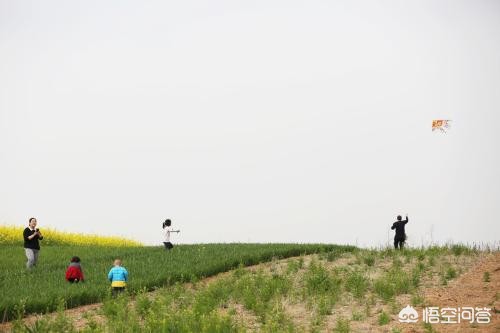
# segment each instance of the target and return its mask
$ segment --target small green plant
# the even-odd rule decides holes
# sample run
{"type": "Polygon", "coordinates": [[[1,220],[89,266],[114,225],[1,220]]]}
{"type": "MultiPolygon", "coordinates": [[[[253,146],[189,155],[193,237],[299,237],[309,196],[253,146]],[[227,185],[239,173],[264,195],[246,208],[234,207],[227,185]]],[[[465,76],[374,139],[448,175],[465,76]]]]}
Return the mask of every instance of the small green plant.
{"type": "Polygon", "coordinates": [[[375,256],[371,254],[364,256],[363,258],[363,262],[368,266],[374,266],[375,262],[375,256]]]}
{"type": "Polygon", "coordinates": [[[350,324],[349,320],[341,318],[338,318],[336,322],[336,326],[335,327],[334,332],[339,333],[348,333],[352,330],[350,328],[350,324]]]}
{"type": "Polygon", "coordinates": [[[303,264],[303,260],[302,262],[298,260],[294,259],[290,259],[287,263],[287,273],[289,274],[293,274],[299,271],[303,264]]]}
{"type": "Polygon", "coordinates": [[[433,256],[429,256],[428,259],[428,265],[431,267],[435,266],[435,257],[433,256]]]}
{"type": "Polygon", "coordinates": [[[375,281],[374,286],[374,290],[385,302],[392,300],[396,295],[408,293],[414,289],[414,283],[411,276],[409,276],[400,268],[394,267],[388,272],[383,276],[375,281]]]}
{"type": "Polygon", "coordinates": [[[266,319],[262,328],[262,332],[292,332],[295,330],[294,325],[291,319],[287,316],[282,304],[277,301],[270,309],[269,313],[267,314],[266,319]]]}
{"type": "Polygon", "coordinates": [[[402,263],[401,259],[398,257],[394,257],[393,260],[393,268],[396,269],[401,268],[403,264],[402,263]]]}
{"type": "Polygon", "coordinates": [[[388,314],[385,312],[383,311],[379,314],[378,319],[378,323],[380,326],[388,324],[390,320],[390,318],[388,314]]]}
{"type": "Polygon", "coordinates": [[[457,271],[452,266],[448,266],[444,274],[444,279],[448,281],[457,277],[457,271]]]}
{"type": "Polygon", "coordinates": [[[436,332],[433,327],[432,324],[428,323],[424,323],[423,325],[424,329],[425,332],[428,333],[434,333],[436,332]]]}
{"type": "Polygon", "coordinates": [[[318,301],[317,304],[317,311],[320,316],[324,316],[329,315],[332,313],[332,308],[335,302],[335,300],[327,296],[320,296],[318,301]]]}
{"type": "Polygon", "coordinates": [[[414,293],[411,298],[411,303],[413,306],[417,306],[425,304],[424,303],[424,297],[420,294],[414,293]]]}
{"type": "Polygon", "coordinates": [[[364,319],[363,313],[359,312],[353,312],[352,315],[351,320],[354,321],[360,321],[364,319]]]}
{"type": "Polygon", "coordinates": [[[490,273],[486,271],[485,273],[484,271],[483,277],[483,281],[486,282],[490,282],[490,273]]]}
{"type": "Polygon", "coordinates": [[[310,295],[317,295],[326,294],[326,293],[335,295],[340,292],[341,280],[338,276],[334,276],[328,272],[328,270],[322,265],[316,262],[311,262],[310,266],[304,275],[304,283],[306,288],[306,292],[310,295]]]}
{"type": "Polygon", "coordinates": [[[366,301],[365,306],[364,310],[365,314],[366,317],[370,317],[371,315],[372,310],[372,306],[371,302],[367,302],[366,301]]]}
{"type": "Polygon", "coordinates": [[[136,311],[142,319],[143,318],[144,318],[151,307],[152,306],[152,302],[148,297],[144,289],[143,292],[139,293],[136,297],[135,302],[135,307],[136,311]]]}
{"type": "Polygon", "coordinates": [[[419,261],[416,266],[415,269],[421,272],[424,272],[426,267],[424,262],[423,261],[419,261]]]}
{"type": "Polygon", "coordinates": [[[347,278],[345,284],[346,290],[352,293],[354,297],[358,298],[358,299],[362,298],[365,294],[368,288],[368,284],[369,284],[368,280],[361,272],[355,271],[354,270],[347,278]]]}

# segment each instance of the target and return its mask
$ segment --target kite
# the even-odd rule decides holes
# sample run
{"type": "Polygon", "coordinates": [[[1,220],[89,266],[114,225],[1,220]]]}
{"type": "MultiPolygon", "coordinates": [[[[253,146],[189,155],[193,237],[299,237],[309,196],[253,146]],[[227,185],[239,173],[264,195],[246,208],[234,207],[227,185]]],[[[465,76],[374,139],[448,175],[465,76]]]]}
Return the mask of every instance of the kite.
{"type": "Polygon", "coordinates": [[[433,120],[432,123],[432,131],[439,129],[441,132],[446,133],[446,129],[450,128],[450,124],[451,120],[433,120]]]}

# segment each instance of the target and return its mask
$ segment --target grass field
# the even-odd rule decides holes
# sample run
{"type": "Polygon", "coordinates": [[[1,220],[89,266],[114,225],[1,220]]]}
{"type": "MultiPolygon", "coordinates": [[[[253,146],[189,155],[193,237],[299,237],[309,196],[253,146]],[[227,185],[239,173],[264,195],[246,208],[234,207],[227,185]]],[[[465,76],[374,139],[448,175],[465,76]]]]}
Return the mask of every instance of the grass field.
{"type": "Polygon", "coordinates": [[[97,302],[105,299],[109,292],[109,284],[107,274],[115,258],[122,258],[124,267],[128,269],[130,274],[129,291],[151,290],[178,282],[196,281],[201,278],[232,269],[240,265],[249,265],[267,261],[273,258],[284,258],[304,254],[336,250],[341,251],[353,251],[354,247],[333,245],[301,244],[209,244],[205,245],[180,245],[167,253],[163,247],[121,247],[99,246],[42,246],[38,266],[31,271],[25,269],[25,255],[21,245],[0,245],[0,293],[2,297],[0,301],[0,313],[4,321],[13,318],[19,311],[27,313],[41,313],[54,311],[61,302],[70,307],[97,302]],[[71,257],[76,255],[80,257],[86,281],[77,285],[68,284],[64,279],[65,271],[71,257]]]}
{"type": "MultiPolygon", "coordinates": [[[[10,329],[15,332],[216,332],[336,332],[340,333],[369,331],[378,332],[402,332],[410,328],[396,322],[397,314],[407,304],[421,308],[426,302],[424,291],[442,289],[481,259],[494,257],[496,252],[484,251],[459,245],[397,251],[390,249],[369,250],[350,247],[286,244],[281,245],[215,244],[206,245],[179,246],[169,254],[158,248],[129,249],[116,249],[130,255],[142,253],[127,265],[131,271],[150,270],[160,275],[167,272],[155,285],[166,284],[166,288],[160,288],[153,293],[147,293],[142,287],[156,278],[143,271],[132,277],[137,280],[130,285],[136,292],[113,299],[105,296],[103,304],[91,311],[86,310],[77,317],[70,317],[63,311],[65,304],[61,301],[51,304],[60,308],[57,314],[40,318],[28,324],[16,319],[10,329]],[[211,279],[199,280],[199,277],[224,271],[239,266],[230,272],[211,279]],[[315,254],[280,260],[276,258],[311,252],[315,254]],[[237,263],[249,264],[262,261],[267,263],[248,268],[237,263]],[[189,280],[192,284],[171,283],[189,280]],[[173,267],[166,271],[158,267],[173,267]]],[[[57,279],[62,295],[71,296],[75,290],[86,290],[88,285],[66,285],[58,274],[57,279]]],[[[106,249],[107,253],[99,254],[105,270],[109,267],[108,261],[115,257],[112,249],[106,249]]],[[[412,332],[434,332],[435,328],[418,323],[411,327],[412,332]]],[[[488,289],[493,275],[481,274],[477,284],[488,289]]],[[[97,271],[96,279],[105,280],[104,272],[97,271]]],[[[498,302],[498,293],[493,293],[492,302],[498,302]]],[[[102,283],[103,296],[107,290],[107,282],[102,283]]],[[[38,295],[46,301],[51,298],[45,294],[38,295]]],[[[475,326],[479,331],[487,326],[475,326]]],[[[494,307],[496,303],[482,305],[494,307]]],[[[495,328],[488,326],[485,332],[495,328]]],[[[46,257],[55,255],[47,252],[46,257]]]]}

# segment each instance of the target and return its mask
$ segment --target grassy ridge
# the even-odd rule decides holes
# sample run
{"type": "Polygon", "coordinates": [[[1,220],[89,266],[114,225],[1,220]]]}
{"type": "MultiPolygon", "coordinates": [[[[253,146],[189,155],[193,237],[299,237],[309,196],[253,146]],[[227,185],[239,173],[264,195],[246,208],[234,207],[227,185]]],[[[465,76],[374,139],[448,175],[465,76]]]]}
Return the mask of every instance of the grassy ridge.
{"type": "MultiPolygon", "coordinates": [[[[251,332],[275,333],[280,332],[329,332],[344,333],[370,330],[396,333],[415,328],[402,326],[397,321],[397,315],[405,305],[420,306],[427,303],[422,293],[426,289],[446,284],[487,253],[461,245],[410,249],[399,251],[391,249],[355,249],[347,247],[334,247],[309,257],[292,258],[249,270],[239,267],[228,274],[207,283],[203,281],[189,286],[180,284],[161,289],[155,294],[138,293],[132,298],[125,295],[116,299],[106,298],[101,308],[86,313],[83,318],[66,315],[62,301],[57,316],[43,316],[34,323],[25,325],[21,319],[13,321],[13,332],[112,332],[174,332],[178,333],[251,332]],[[425,277],[425,283],[420,282],[425,277]]],[[[489,276],[485,276],[482,281],[488,286],[489,276]]],[[[430,332],[429,327],[424,325],[423,330],[430,332]]]]}
{"type": "Polygon", "coordinates": [[[109,292],[109,284],[107,274],[115,257],[123,258],[123,265],[129,270],[130,276],[129,291],[150,290],[177,282],[192,281],[237,267],[240,263],[249,265],[267,261],[275,257],[280,258],[335,250],[342,251],[353,251],[355,247],[317,244],[208,244],[206,245],[179,245],[169,252],[160,247],[106,247],[84,246],[49,246],[42,248],[38,267],[28,273],[24,267],[25,259],[22,246],[14,246],[0,245],[0,268],[0,295],[0,316],[12,319],[19,304],[23,302],[26,313],[41,313],[55,310],[61,299],[70,307],[102,301],[109,292]],[[86,282],[78,285],[71,285],[64,280],[64,274],[70,258],[75,255],[81,256],[86,282]]]}
{"type": "MultiPolygon", "coordinates": [[[[69,233],[57,231],[53,229],[47,228],[48,229],[43,228],[42,231],[45,239],[42,242],[43,246],[60,245],[84,245],[107,246],[143,246],[139,242],[119,237],[80,234],[76,233],[69,233]]],[[[26,227],[18,226],[14,226],[0,225],[0,245],[23,245],[23,232],[26,227]]]]}

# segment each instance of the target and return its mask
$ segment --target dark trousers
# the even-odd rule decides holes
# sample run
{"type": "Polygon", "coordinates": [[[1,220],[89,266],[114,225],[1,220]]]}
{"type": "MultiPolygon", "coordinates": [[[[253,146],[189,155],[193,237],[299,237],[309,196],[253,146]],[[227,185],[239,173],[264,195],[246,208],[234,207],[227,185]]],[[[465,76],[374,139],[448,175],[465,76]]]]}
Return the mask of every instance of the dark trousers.
{"type": "Polygon", "coordinates": [[[125,289],[125,287],[112,287],[112,296],[115,297],[119,294],[123,292],[125,289]]]}
{"type": "Polygon", "coordinates": [[[164,242],[165,249],[168,250],[172,249],[173,248],[173,244],[170,242],[164,242]]]}
{"type": "Polygon", "coordinates": [[[395,250],[396,248],[397,250],[399,245],[399,249],[403,249],[405,240],[404,238],[396,238],[398,239],[394,239],[394,244],[395,250]]]}

